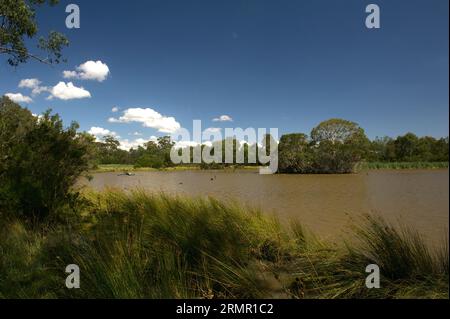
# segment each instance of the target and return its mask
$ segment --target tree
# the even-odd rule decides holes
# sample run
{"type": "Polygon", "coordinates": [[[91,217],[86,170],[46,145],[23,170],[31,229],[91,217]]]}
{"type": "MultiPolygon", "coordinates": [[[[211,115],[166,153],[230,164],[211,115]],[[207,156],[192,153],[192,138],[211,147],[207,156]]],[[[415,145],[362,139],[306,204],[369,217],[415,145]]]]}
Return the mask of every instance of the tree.
{"type": "Polygon", "coordinates": [[[314,165],[314,171],[321,173],[349,173],[353,171],[356,164],[362,160],[366,156],[369,144],[369,141],[365,134],[363,129],[356,123],[341,119],[331,119],[321,123],[311,131],[311,138],[313,143],[314,165]]]}
{"type": "Polygon", "coordinates": [[[414,133],[408,133],[403,136],[398,136],[394,143],[395,147],[396,159],[397,161],[401,161],[408,162],[416,160],[417,150],[419,139],[414,133]]]}
{"type": "Polygon", "coordinates": [[[449,138],[447,137],[445,138],[441,138],[435,142],[433,149],[433,161],[448,162],[449,160],[449,138]]]}
{"type": "Polygon", "coordinates": [[[382,161],[382,162],[395,160],[395,151],[394,140],[391,138],[386,136],[381,138],[377,137],[372,141],[370,143],[369,149],[365,159],[368,161],[375,162],[382,161]]]}
{"type": "Polygon", "coordinates": [[[311,172],[313,163],[313,159],[309,141],[307,134],[297,133],[293,134],[284,135],[281,137],[278,149],[279,163],[279,172],[284,173],[306,173],[311,172]]]}
{"type": "Polygon", "coordinates": [[[36,20],[36,10],[40,7],[46,4],[53,6],[57,4],[60,0],[0,0],[0,54],[5,54],[8,58],[8,63],[13,66],[16,66],[27,61],[30,58],[49,64],[55,63],[56,64],[63,60],[62,53],[63,47],[68,46],[69,42],[65,36],[59,32],[51,31],[47,38],[39,37],[37,47],[42,51],[46,52],[47,57],[41,57],[30,52],[26,46],[25,42],[25,38],[34,38],[38,32],[38,26],[36,20]]]}
{"type": "Polygon", "coordinates": [[[171,149],[175,143],[171,140],[170,136],[165,136],[163,137],[159,137],[156,142],[152,141],[145,143],[145,148],[138,148],[138,150],[133,152],[137,159],[136,158],[135,167],[149,167],[156,168],[169,167],[174,165],[171,160],[170,155],[171,149]]]}
{"type": "Polygon", "coordinates": [[[108,135],[103,137],[103,141],[96,143],[97,147],[97,158],[99,164],[128,164],[132,162],[130,155],[130,153],[124,150],[120,149],[120,143],[114,136],[108,135]]]}
{"type": "Polygon", "coordinates": [[[360,128],[358,124],[347,120],[334,118],[320,123],[319,125],[312,130],[311,134],[311,138],[313,142],[318,143],[325,141],[329,141],[333,143],[338,143],[336,142],[344,143],[364,136],[364,132],[362,128],[360,128]]]}
{"type": "Polygon", "coordinates": [[[4,96],[0,101],[0,155],[2,159],[0,163],[0,212],[12,214],[33,221],[41,221],[50,216],[59,217],[64,208],[71,208],[76,202],[79,194],[74,190],[74,186],[82,174],[90,168],[92,144],[92,138],[86,134],[77,134],[78,125],[74,122],[67,128],[63,127],[62,121],[57,114],[53,115],[48,111],[39,117],[33,116],[30,111],[21,107],[4,96]]]}

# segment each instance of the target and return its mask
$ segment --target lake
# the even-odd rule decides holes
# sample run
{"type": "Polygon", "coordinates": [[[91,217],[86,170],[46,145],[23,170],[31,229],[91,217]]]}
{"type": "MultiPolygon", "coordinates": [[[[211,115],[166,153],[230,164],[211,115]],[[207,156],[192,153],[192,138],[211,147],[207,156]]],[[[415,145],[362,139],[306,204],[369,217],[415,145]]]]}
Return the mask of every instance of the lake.
{"type": "Polygon", "coordinates": [[[85,183],[97,190],[112,187],[130,190],[136,187],[155,192],[162,191],[167,193],[194,196],[212,196],[226,201],[235,200],[241,203],[259,207],[269,214],[275,214],[283,221],[296,218],[322,238],[331,239],[339,238],[349,232],[349,226],[357,223],[361,215],[367,213],[376,213],[395,223],[399,222],[404,225],[412,226],[423,234],[430,243],[435,244],[441,242],[448,232],[449,216],[449,170],[376,170],[344,175],[259,175],[257,171],[249,170],[227,171],[171,171],[137,172],[135,176],[118,176],[120,173],[95,173],[92,181],[85,183]]]}

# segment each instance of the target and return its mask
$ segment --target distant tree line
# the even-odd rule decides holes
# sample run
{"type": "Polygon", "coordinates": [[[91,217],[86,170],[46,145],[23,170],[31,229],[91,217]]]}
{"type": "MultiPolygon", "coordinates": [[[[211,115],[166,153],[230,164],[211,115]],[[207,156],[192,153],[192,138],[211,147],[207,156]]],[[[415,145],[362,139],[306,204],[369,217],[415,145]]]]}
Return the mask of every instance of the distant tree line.
{"type": "Polygon", "coordinates": [[[395,139],[389,137],[377,138],[371,142],[367,157],[367,161],[376,162],[374,161],[385,162],[447,162],[449,158],[449,137],[437,139],[429,136],[419,137],[412,133],[408,133],[395,139]]]}
{"type": "Polygon", "coordinates": [[[170,151],[174,143],[169,136],[160,137],[155,141],[148,141],[143,146],[139,146],[136,148],[132,148],[128,151],[120,148],[120,142],[115,137],[107,135],[100,141],[95,142],[95,152],[96,164],[126,164],[133,165],[136,167],[142,167],[161,168],[174,166],[170,158],[170,151]]]}
{"type": "MultiPolygon", "coordinates": [[[[365,134],[364,130],[356,123],[341,119],[331,119],[321,123],[311,131],[309,136],[302,133],[296,133],[283,135],[278,143],[279,173],[346,173],[353,172],[357,164],[363,161],[370,162],[448,162],[449,138],[418,137],[411,133],[395,138],[383,137],[370,141],[365,134]]],[[[158,138],[157,141],[150,141],[137,148],[126,151],[120,148],[120,142],[112,136],[106,136],[102,141],[96,143],[98,164],[130,164],[136,167],[147,167],[160,168],[176,166],[170,159],[170,150],[175,143],[167,136],[158,138]]],[[[222,157],[219,163],[207,163],[203,162],[196,164],[203,168],[207,169],[241,165],[250,166],[260,165],[258,157],[258,148],[265,148],[271,135],[267,135],[262,146],[242,144],[234,138],[227,144],[226,140],[214,142],[214,146],[222,148],[222,157]],[[233,161],[225,164],[226,145],[232,146],[233,161]],[[237,152],[242,152],[242,160],[237,160],[237,152]]],[[[201,145],[190,147],[190,163],[193,163],[193,155],[196,148],[210,148],[213,155],[215,149],[211,146],[201,145]]],[[[270,154],[269,148],[263,150],[264,154],[270,154]]]]}
{"type": "Polygon", "coordinates": [[[410,132],[394,139],[389,137],[377,138],[371,142],[366,136],[363,129],[359,127],[356,123],[340,119],[331,119],[320,124],[312,130],[310,136],[299,133],[285,135],[281,137],[279,145],[279,171],[285,173],[346,173],[353,172],[357,164],[363,161],[368,162],[448,162],[449,156],[449,137],[437,139],[428,136],[420,138],[410,132]]]}

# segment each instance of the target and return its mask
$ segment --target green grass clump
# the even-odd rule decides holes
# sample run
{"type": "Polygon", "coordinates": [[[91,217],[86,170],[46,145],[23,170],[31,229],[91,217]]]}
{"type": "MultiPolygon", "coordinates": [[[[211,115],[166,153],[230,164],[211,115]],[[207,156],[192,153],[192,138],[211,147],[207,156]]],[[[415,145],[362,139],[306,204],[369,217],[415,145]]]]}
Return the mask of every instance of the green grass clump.
{"type": "Polygon", "coordinates": [[[369,216],[364,224],[355,231],[356,242],[343,246],[322,241],[307,230],[297,220],[286,226],[254,209],[211,199],[175,197],[162,194],[150,194],[139,191],[128,193],[112,190],[100,193],[90,192],[84,193],[84,204],[78,207],[78,217],[69,219],[56,225],[36,225],[0,217],[0,298],[283,298],[448,298],[448,245],[437,251],[429,249],[417,233],[387,225],[383,220],[369,216]],[[68,290],[65,286],[65,267],[69,264],[78,264],[81,272],[81,289],[68,290]],[[372,263],[379,265],[381,272],[381,288],[368,290],[365,286],[366,266],[372,263]]]}

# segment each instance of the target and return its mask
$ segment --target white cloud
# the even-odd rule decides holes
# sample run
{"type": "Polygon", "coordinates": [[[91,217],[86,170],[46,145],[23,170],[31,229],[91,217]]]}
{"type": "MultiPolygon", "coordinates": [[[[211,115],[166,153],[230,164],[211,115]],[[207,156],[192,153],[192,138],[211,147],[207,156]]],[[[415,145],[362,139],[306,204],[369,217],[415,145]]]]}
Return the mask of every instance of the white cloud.
{"type": "Polygon", "coordinates": [[[109,68],[106,64],[101,61],[92,61],[90,60],[76,67],[76,71],[63,71],[63,77],[68,79],[73,78],[85,80],[95,80],[101,82],[105,80],[110,73],[109,68]]]}
{"type": "Polygon", "coordinates": [[[139,138],[135,140],[131,140],[131,141],[127,139],[119,140],[120,144],[119,148],[123,149],[124,150],[129,150],[132,148],[136,149],[140,146],[142,146],[146,143],[150,141],[155,141],[158,139],[154,136],[152,136],[148,139],[139,138]]]}
{"type": "Polygon", "coordinates": [[[111,131],[107,129],[100,127],[91,127],[91,129],[87,132],[95,136],[107,136],[105,135],[117,136],[117,134],[113,131],[111,131]]]}
{"type": "Polygon", "coordinates": [[[20,93],[6,93],[5,96],[6,96],[13,101],[17,103],[29,103],[33,102],[32,98],[31,98],[20,93]]]}
{"type": "Polygon", "coordinates": [[[137,132],[135,132],[128,135],[138,136],[142,136],[143,134],[139,132],[135,131],[137,132]]]}
{"type": "Polygon", "coordinates": [[[113,107],[111,110],[111,112],[115,113],[119,111],[119,108],[117,107],[113,107]]]}
{"type": "Polygon", "coordinates": [[[217,118],[215,118],[211,121],[216,122],[225,122],[230,121],[230,122],[234,120],[229,116],[227,115],[222,115],[217,118]]]}
{"type": "Polygon", "coordinates": [[[221,132],[221,128],[211,127],[210,128],[206,128],[204,131],[205,135],[207,133],[217,133],[221,132]]]}
{"type": "Polygon", "coordinates": [[[174,133],[181,127],[174,117],[167,117],[162,115],[156,111],[150,108],[129,108],[124,111],[122,116],[118,118],[109,118],[108,122],[115,123],[126,123],[135,122],[142,123],[144,127],[147,127],[156,129],[160,132],[167,133],[174,133]]]}
{"type": "Polygon", "coordinates": [[[31,78],[33,79],[24,79],[20,81],[18,87],[21,88],[25,88],[32,89],[32,95],[37,95],[43,92],[51,90],[48,87],[39,85],[43,82],[35,78],[31,78]]]}
{"type": "Polygon", "coordinates": [[[63,78],[69,79],[73,78],[77,78],[78,77],[78,73],[75,71],[70,71],[67,70],[63,71],[63,78]]]}
{"type": "Polygon", "coordinates": [[[86,90],[82,87],[78,87],[74,86],[72,82],[67,83],[63,82],[59,82],[57,85],[52,88],[51,89],[50,91],[51,95],[46,99],[50,99],[57,98],[63,100],[79,99],[86,98],[90,98],[91,96],[90,92],[86,90]]]}
{"type": "Polygon", "coordinates": [[[42,82],[35,78],[31,79],[24,79],[20,81],[18,87],[21,88],[28,88],[32,89],[39,86],[42,82]]]}
{"type": "Polygon", "coordinates": [[[120,137],[116,132],[100,127],[91,127],[88,133],[96,137],[96,141],[100,142],[104,136],[112,136],[116,138],[120,138],[120,137]]]}
{"type": "Polygon", "coordinates": [[[38,120],[38,122],[44,118],[45,117],[41,114],[38,114],[32,113],[32,116],[37,118],[38,120]]]}
{"type": "Polygon", "coordinates": [[[179,141],[175,142],[175,148],[182,148],[191,147],[195,147],[199,145],[201,145],[200,144],[194,141],[179,141]]]}

